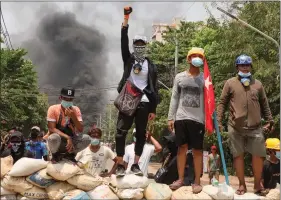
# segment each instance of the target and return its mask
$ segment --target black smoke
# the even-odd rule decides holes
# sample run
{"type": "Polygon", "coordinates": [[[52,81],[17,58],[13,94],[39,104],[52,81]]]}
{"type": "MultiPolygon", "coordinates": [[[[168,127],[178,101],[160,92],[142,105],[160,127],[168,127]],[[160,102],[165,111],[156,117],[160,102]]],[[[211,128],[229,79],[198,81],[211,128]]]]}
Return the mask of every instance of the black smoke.
{"type": "Polygon", "coordinates": [[[95,122],[95,116],[102,111],[107,101],[106,96],[106,92],[95,89],[108,87],[102,77],[106,77],[106,66],[108,61],[106,56],[105,43],[105,36],[93,27],[89,27],[77,22],[75,14],[67,12],[66,13],[58,12],[48,14],[42,18],[36,30],[35,37],[31,40],[27,41],[23,45],[28,51],[28,56],[37,67],[37,71],[39,75],[38,80],[41,90],[49,95],[49,104],[58,103],[58,98],[61,87],[68,86],[72,86],[77,89],[75,102],[81,109],[84,120],[87,124],[95,122]]]}

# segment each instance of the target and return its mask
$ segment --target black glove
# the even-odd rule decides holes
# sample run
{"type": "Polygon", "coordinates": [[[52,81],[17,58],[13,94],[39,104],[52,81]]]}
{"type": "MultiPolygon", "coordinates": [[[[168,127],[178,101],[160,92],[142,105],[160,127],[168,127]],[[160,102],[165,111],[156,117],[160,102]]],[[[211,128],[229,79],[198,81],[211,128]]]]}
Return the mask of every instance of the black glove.
{"type": "Polygon", "coordinates": [[[132,7],[126,6],[128,7],[124,7],[124,15],[130,15],[128,14],[132,13],[133,10],[132,7]]]}

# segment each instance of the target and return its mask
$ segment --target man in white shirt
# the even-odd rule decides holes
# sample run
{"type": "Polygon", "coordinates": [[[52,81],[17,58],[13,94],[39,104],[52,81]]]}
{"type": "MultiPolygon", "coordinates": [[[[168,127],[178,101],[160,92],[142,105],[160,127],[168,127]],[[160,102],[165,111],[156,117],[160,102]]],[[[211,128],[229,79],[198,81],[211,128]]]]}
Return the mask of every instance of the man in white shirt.
{"type": "Polygon", "coordinates": [[[108,147],[100,144],[100,140],[102,135],[102,131],[98,128],[92,128],[88,133],[88,135],[92,138],[91,143],[87,148],[82,151],[80,151],[77,155],[75,159],[78,161],[78,165],[83,168],[88,173],[94,176],[97,175],[104,177],[108,176],[112,176],[110,175],[115,172],[117,166],[116,161],[117,161],[116,156],[112,150],[108,147]],[[114,161],[115,163],[110,172],[109,173],[105,172],[107,160],[110,159],[114,161]]]}
{"type": "MultiPolygon", "coordinates": [[[[147,143],[144,145],[143,152],[139,160],[139,166],[141,171],[143,172],[144,176],[147,176],[148,174],[148,167],[150,159],[152,156],[152,155],[162,151],[162,147],[158,142],[158,141],[154,139],[151,135],[147,134],[146,135],[147,141],[151,141],[151,142],[153,145],[147,143]]],[[[135,150],[134,152],[136,137],[135,138],[136,130],[135,128],[133,131],[133,138],[134,142],[126,147],[125,150],[125,154],[123,158],[123,159],[125,163],[126,173],[128,173],[131,171],[131,167],[134,163],[135,155],[135,150]]]]}

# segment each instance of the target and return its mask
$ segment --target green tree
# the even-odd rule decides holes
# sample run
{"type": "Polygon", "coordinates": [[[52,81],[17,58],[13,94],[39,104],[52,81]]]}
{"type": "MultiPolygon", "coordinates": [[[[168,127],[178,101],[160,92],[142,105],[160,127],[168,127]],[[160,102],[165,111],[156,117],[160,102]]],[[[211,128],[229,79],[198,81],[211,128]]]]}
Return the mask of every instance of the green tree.
{"type": "Polygon", "coordinates": [[[24,57],[27,53],[24,49],[10,50],[2,48],[0,53],[1,57],[1,71],[0,75],[1,81],[1,90],[0,113],[1,121],[5,121],[1,126],[2,130],[11,128],[15,126],[22,127],[24,132],[25,136],[28,134],[28,130],[34,125],[38,125],[42,128],[46,129],[46,112],[48,107],[47,100],[47,96],[39,92],[37,84],[37,74],[31,61],[24,59],[24,57]]]}

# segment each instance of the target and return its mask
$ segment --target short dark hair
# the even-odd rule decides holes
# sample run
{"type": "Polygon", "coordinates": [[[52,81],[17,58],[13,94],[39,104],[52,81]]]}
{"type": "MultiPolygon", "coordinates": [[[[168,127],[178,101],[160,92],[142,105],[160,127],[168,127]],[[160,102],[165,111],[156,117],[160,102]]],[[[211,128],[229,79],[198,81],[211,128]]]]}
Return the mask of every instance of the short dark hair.
{"type": "Polygon", "coordinates": [[[102,130],[99,128],[93,128],[89,130],[88,135],[90,135],[94,133],[97,133],[99,136],[100,138],[102,135],[102,130]]]}

